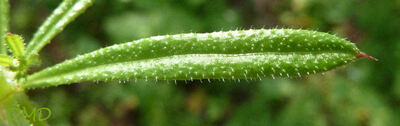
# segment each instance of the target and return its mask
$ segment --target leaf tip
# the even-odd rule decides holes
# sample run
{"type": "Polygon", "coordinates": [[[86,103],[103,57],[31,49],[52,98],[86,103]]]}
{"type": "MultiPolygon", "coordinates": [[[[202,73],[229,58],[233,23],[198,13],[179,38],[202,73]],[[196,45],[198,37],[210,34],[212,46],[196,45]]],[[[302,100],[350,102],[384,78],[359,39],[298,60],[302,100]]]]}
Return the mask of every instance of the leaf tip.
{"type": "Polygon", "coordinates": [[[369,59],[374,61],[378,61],[379,60],[375,58],[371,56],[370,56],[363,52],[360,52],[359,56],[356,57],[359,58],[369,58],[369,59]]]}
{"type": "Polygon", "coordinates": [[[10,33],[7,33],[7,36],[12,36],[14,34],[10,33]]]}

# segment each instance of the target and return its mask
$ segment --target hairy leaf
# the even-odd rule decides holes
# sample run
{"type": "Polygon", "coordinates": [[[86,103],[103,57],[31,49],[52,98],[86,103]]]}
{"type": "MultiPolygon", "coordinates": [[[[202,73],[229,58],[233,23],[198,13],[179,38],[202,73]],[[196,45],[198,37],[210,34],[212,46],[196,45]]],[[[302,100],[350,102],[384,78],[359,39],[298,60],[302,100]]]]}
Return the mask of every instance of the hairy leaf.
{"type": "MultiPolygon", "coordinates": [[[[7,0],[0,0],[0,37],[2,38],[7,34],[9,25],[9,1],[7,0]]],[[[0,39],[0,54],[6,54],[7,50],[4,39],[0,39]]]]}
{"type": "Polygon", "coordinates": [[[8,66],[12,64],[13,60],[12,58],[6,55],[1,55],[0,53],[0,66],[8,66]]]}
{"type": "Polygon", "coordinates": [[[46,20],[35,34],[33,38],[29,43],[27,47],[26,54],[28,59],[38,53],[45,45],[49,43],[52,38],[53,38],[60,32],[72,21],[79,15],[85,11],[93,2],[93,0],[64,0],[59,6],[57,9],[55,9],[51,16],[46,20]]]}
{"type": "Polygon", "coordinates": [[[288,77],[305,75],[329,70],[336,67],[350,62],[358,58],[368,56],[359,51],[353,43],[330,34],[305,30],[281,29],[261,30],[245,30],[209,33],[193,33],[172,35],[158,36],[138,40],[105,48],[86,54],[65,62],[43,70],[28,77],[28,82],[23,86],[26,88],[32,88],[79,82],[83,81],[112,80],[149,79],[174,80],[209,79],[243,79],[273,77],[288,77]]]}
{"type": "Polygon", "coordinates": [[[24,46],[22,37],[20,37],[20,36],[9,33],[8,32],[7,36],[5,36],[6,43],[11,50],[14,56],[18,58],[22,58],[24,55],[24,46]]]}

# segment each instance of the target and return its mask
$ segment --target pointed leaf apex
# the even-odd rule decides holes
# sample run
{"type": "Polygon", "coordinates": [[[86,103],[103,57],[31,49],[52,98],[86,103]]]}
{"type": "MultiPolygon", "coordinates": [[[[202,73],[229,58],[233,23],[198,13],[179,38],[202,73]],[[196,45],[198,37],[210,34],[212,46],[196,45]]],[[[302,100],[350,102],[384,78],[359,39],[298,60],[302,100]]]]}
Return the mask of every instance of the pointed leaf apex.
{"type": "Polygon", "coordinates": [[[15,57],[20,58],[24,56],[24,46],[23,41],[24,41],[22,37],[18,35],[10,33],[7,33],[7,36],[4,37],[4,39],[6,43],[11,50],[15,57]]]}
{"type": "Polygon", "coordinates": [[[378,61],[379,60],[375,58],[371,56],[370,56],[363,52],[360,52],[359,56],[356,58],[368,58],[374,61],[378,61]]]}

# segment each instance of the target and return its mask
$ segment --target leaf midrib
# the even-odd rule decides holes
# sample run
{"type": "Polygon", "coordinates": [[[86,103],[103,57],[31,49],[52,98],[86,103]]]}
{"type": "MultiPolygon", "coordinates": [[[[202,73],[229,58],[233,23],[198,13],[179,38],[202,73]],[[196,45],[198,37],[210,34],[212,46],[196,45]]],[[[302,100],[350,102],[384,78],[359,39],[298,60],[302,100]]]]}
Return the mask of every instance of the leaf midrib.
{"type": "MultiPolygon", "coordinates": [[[[333,53],[331,54],[338,53],[347,53],[345,52],[325,51],[319,51],[317,52],[271,52],[259,53],[255,53],[235,54],[187,54],[177,55],[165,56],[161,57],[144,59],[128,61],[115,62],[111,63],[98,65],[96,66],[86,67],[82,69],[78,69],[72,70],[62,74],[57,75],[40,77],[35,79],[34,80],[33,82],[41,81],[44,79],[52,79],[70,74],[76,73],[90,69],[100,68],[106,66],[110,66],[120,64],[135,62],[138,62],[150,60],[156,60],[164,58],[170,58],[184,56],[188,57],[205,56],[214,55],[219,55],[224,57],[228,57],[247,56],[251,56],[270,55],[290,55],[288,54],[302,55],[315,54],[315,55],[327,53],[333,53]]],[[[28,83],[24,86],[28,86],[29,84],[29,82],[28,83]]],[[[29,78],[28,76],[28,82],[29,80],[29,78]]]]}

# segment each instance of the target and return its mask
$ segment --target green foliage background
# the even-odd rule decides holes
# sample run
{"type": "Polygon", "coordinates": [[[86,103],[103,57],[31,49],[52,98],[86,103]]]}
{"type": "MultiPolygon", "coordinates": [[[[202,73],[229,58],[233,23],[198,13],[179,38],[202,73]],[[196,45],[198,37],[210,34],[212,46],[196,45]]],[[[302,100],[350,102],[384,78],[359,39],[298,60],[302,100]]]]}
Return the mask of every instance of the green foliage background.
{"type": "MultiPolygon", "coordinates": [[[[356,43],[359,48],[369,54],[378,58],[378,63],[363,59],[341,68],[328,72],[323,75],[316,75],[295,79],[274,79],[252,80],[239,82],[227,81],[197,81],[159,82],[149,81],[115,82],[83,83],[29,91],[29,96],[40,106],[51,108],[53,116],[48,120],[50,125],[68,126],[73,125],[151,125],[155,126],[164,125],[224,125],[228,126],[255,125],[353,125],[400,126],[400,22],[400,0],[98,0],[87,11],[71,24],[47,46],[41,54],[43,67],[36,67],[32,72],[36,71],[74,57],[106,46],[150,36],[158,35],[193,32],[209,32],[223,30],[258,28],[299,28],[315,30],[337,34],[356,43]]],[[[28,39],[49,14],[62,0],[11,0],[11,32],[20,34],[28,39]]]]}

